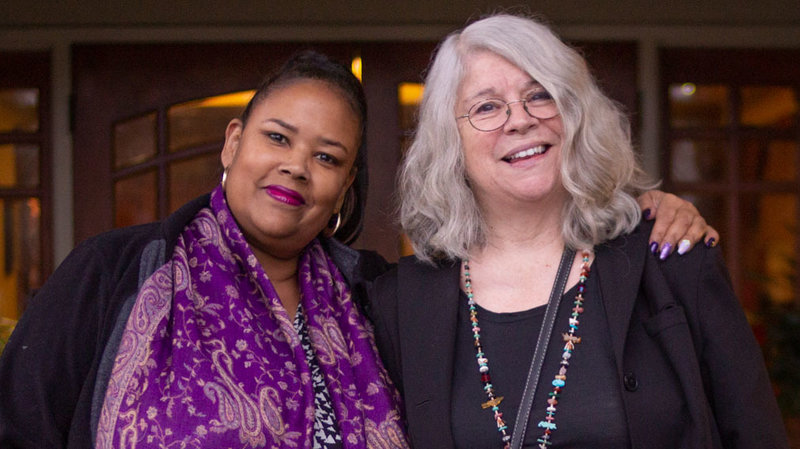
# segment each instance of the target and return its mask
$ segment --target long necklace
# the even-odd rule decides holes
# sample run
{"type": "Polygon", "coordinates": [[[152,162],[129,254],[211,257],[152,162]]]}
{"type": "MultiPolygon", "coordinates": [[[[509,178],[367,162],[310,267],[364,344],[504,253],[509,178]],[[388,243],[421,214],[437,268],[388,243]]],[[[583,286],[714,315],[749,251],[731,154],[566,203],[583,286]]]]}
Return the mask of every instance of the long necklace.
{"type": "MultiPolygon", "coordinates": [[[[583,310],[585,283],[589,273],[589,251],[582,251],[582,264],[577,293],[569,322],[569,327],[566,333],[562,334],[565,344],[563,349],[560,369],[552,381],[553,389],[549,394],[548,404],[544,419],[538,423],[538,427],[543,428],[544,432],[537,441],[540,449],[545,449],[552,444],[550,440],[552,432],[556,430],[555,417],[558,399],[566,383],[566,375],[570,360],[576,344],[580,343],[581,339],[575,335],[579,325],[579,317],[583,310]]],[[[465,259],[463,266],[465,285],[465,292],[467,296],[476,355],[484,391],[488,400],[481,405],[483,409],[491,408],[496,425],[505,449],[509,449],[511,437],[499,406],[504,397],[497,396],[491,381],[489,369],[489,361],[485,354],[480,338],[480,329],[477,314],[477,309],[472,288],[469,261],[465,259]]]]}

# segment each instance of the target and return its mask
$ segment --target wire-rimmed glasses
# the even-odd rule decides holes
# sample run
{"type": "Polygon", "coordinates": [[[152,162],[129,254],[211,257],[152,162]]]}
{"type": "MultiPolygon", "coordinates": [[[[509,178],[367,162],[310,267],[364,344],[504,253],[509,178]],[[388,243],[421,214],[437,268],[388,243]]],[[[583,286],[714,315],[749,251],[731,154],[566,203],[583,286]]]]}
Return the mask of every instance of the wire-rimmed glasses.
{"type": "Polygon", "coordinates": [[[525,98],[508,102],[497,98],[490,98],[479,101],[469,108],[468,113],[457,117],[456,119],[467,118],[472,126],[479,131],[490,132],[503,127],[510,117],[512,103],[522,103],[524,109],[529,116],[542,120],[550,119],[560,114],[555,101],[545,89],[537,89],[527,94],[525,98]]]}

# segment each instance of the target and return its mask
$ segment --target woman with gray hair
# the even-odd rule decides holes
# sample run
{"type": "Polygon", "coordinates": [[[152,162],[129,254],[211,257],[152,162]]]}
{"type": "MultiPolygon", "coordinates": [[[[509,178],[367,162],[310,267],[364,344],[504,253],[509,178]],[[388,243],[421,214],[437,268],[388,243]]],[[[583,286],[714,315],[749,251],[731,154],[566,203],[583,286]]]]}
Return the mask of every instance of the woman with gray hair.
{"type": "Polygon", "coordinates": [[[447,37],[438,50],[427,77],[417,133],[405,159],[400,178],[402,225],[417,255],[402,259],[397,268],[378,279],[372,289],[372,314],[381,355],[404,398],[410,437],[417,448],[691,448],[789,447],[760,352],[730,283],[720,250],[711,245],[667,259],[670,249],[649,243],[650,224],[640,221],[641,213],[634,196],[650,186],[636,160],[625,115],[597,86],[584,59],[540,22],[524,17],[498,15],[482,19],[447,37]]]}

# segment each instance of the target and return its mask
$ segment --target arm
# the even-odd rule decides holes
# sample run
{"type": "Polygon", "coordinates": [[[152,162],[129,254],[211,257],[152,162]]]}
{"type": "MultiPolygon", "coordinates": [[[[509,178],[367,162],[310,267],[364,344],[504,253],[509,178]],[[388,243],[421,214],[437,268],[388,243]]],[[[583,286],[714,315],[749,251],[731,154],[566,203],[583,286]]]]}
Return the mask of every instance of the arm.
{"type": "MultiPolygon", "coordinates": [[[[106,284],[102,262],[91,247],[84,245],[75,250],[50,278],[31,302],[11,337],[0,361],[0,447],[21,448],[65,447],[75,437],[70,435],[70,429],[74,427],[76,405],[85,393],[85,386],[94,384],[86,378],[90,371],[98,342],[97,338],[99,315],[94,298],[100,294],[106,284]]],[[[85,436],[89,437],[89,423],[86,415],[85,436]]]]}
{"type": "Polygon", "coordinates": [[[643,212],[644,219],[649,220],[656,219],[650,237],[650,249],[663,260],[675,251],[682,255],[691,250],[698,241],[703,240],[705,245],[710,247],[715,246],[719,241],[719,233],[707,223],[693,204],[672,194],[656,190],[651,190],[640,195],[637,200],[643,212]]]}
{"type": "Polygon", "coordinates": [[[693,332],[699,333],[702,343],[700,359],[702,376],[707,380],[708,395],[711,402],[724,448],[746,448],[757,447],[788,448],[787,437],[766,369],[763,356],[740,304],[733,290],[719,248],[702,252],[708,255],[703,258],[702,273],[691,320],[698,323],[693,332]]]}
{"type": "Polygon", "coordinates": [[[397,272],[394,268],[379,278],[369,288],[368,295],[371,305],[369,309],[369,317],[374,325],[375,340],[382,360],[386,369],[399,392],[403,395],[403,386],[401,372],[400,354],[398,349],[399,339],[397,300],[397,272]]]}
{"type": "MultiPolygon", "coordinates": [[[[687,416],[694,417],[696,435],[687,434],[691,438],[700,438],[704,433],[705,426],[711,425],[720,441],[719,447],[730,449],[742,449],[756,447],[787,449],[788,443],[783,423],[766,370],[763,357],[739,301],[734,292],[719,248],[700,248],[679,258],[671,258],[664,262],[655,261],[646,264],[646,274],[641,285],[646,293],[648,307],[654,315],[645,321],[645,327],[667,357],[688,405],[687,416]],[[688,324],[687,333],[682,330],[684,320],[688,324]],[[707,408],[708,421],[702,420],[707,408]]],[[[658,367],[659,358],[650,356],[641,361],[662,374],[664,366],[658,367]]],[[[688,432],[694,426],[686,426],[688,432]]]]}

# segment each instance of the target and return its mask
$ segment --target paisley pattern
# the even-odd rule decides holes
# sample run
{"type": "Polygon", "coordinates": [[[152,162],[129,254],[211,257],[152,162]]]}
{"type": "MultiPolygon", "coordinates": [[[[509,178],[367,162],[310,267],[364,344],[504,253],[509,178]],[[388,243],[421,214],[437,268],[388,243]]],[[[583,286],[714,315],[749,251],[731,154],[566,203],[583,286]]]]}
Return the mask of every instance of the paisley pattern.
{"type": "MultiPolygon", "coordinates": [[[[311,448],[315,413],[315,395],[311,371],[299,336],[272,285],[250,249],[230,213],[220,186],[211,193],[211,208],[202,210],[181,234],[171,259],[144,282],[125,328],[101,412],[96,440],[96,448],[311,448]]],[[[318,361],[345,448],[408,448],[398,408],[398,396],[379,360],[370,326],[351,301],[349,286],[316,239],[303,250],[298,267],[302,306],[311,347],[318,361]]]]}

